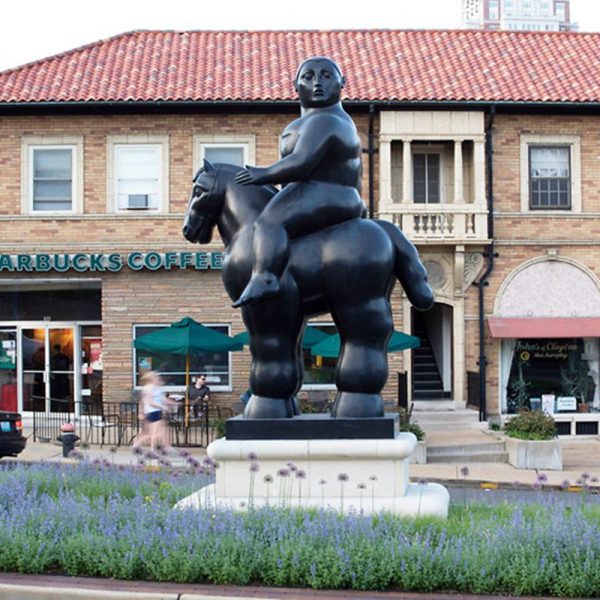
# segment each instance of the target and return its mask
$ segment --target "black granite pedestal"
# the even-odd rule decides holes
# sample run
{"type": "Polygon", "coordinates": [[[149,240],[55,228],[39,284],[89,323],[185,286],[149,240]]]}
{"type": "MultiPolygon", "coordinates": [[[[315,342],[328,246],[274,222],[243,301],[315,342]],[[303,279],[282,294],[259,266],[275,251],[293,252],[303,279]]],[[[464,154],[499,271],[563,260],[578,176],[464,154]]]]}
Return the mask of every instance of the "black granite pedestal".
{"type": "Polygon", "coordinates": [[[225,435],[228,440],[278,440],[339,439],[393,439],[398,431],[399,427],[398,415],[393,413],[387,414],[383,417],[373,418],[333,418],[327,413],[301,414],[290,419],[245,419],[241,415],[227,420],[225,424],[225,435]]]}

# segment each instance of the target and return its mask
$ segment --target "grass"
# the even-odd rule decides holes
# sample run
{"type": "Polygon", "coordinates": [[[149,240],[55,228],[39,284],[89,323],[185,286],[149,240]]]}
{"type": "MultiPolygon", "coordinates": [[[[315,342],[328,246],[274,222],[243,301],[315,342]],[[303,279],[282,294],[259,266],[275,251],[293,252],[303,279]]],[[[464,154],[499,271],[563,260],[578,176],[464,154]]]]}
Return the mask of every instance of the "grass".
{"type": "Polygon", "coordinates": [[[0,470],[0,570],[30,573],[60,573],[128,579],[246,585],[252,583],[279,586],[373,590],[443,591],[586,597],[597,597],[600,586],[600,508],[597,504],[560,502],[560,493],[532,503],[452,505],[448,521],[428,518],[408,519],[382,513],[369,518],[353,512],[342,516],[332,511],[265,508],[242,513],[225,510],[172,510],[175,502],[207,482],[211,476],[199,465],[177,474],[168,468],[152,474],[141,468],[119,468],[106,464],[76,466],[36,465],[0,470]]]}

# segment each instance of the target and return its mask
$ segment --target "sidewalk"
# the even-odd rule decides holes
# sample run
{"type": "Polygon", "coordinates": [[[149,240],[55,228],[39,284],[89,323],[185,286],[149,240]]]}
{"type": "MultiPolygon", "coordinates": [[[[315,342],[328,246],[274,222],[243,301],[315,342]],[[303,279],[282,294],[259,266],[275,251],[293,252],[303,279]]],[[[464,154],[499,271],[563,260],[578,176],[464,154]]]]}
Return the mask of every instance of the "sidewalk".
{"type": "MultiPolygon", "coordinates": [[[[456,463],[436,463],[421,465],[411,464],[410,469],[411,479],[423,479],[445,483],[476,485],[483,483],[497,484],[501,486],[530,485],[536,481],[539,472],[532,470],[519,470],[506,463],[483,463],[472,462],[464,464],[456,463]],[[468,467],[468,475],[461,475],[462,467],[468,467]]],[[[545,471],[548,478],[547,486],[561,486],[566,480],[574,486],[584,472],[600,480],[600,439],[596,438],[586,439],[566,439],[562,441],[564,470],[560,471],[545,471]]],[[[428,446],[488,443],[500,440],[502,436],[489,431],[468,429],[456,429],[451,432],[435,430],[426,431],[426,438],[428,446]]],[[[33,442],[33,438],[29,437],[27,448],[16,460],[28,462],[50,461],[59,462],[71,459],[63,459],[60,444],[49,442],[33,442]]],[[[139,458],[133,454],[130,446],[114,448],[94,445],[83,451],[89,460],[104,459],[119,465],[135,465],[139,458]]],[[[185,461],[178,454],[178,449],[174,449],[168,457],[173,466],[185,466],[185,461]]],[[[202,458],[206,453],[206,448],[186,448],[192,456],[202,458]]],[[[600,490],[599,483],[590,484],[600,490]]]]}
{"type": "MultiPolygon", "coordinates": [[[[386,592],[343,590],[315,590],[292,588],[270,588],[259,586],[246,586],[162,583],[135,581],[118,581],[105,579],[55,576],[51,575],[26,575],[7,573],[0,573],[0,599],[5,600],[223,600],[227,599],[248,600],[318,600],[323,599],[340,600],[346,598],[357,600],[507,600],[513,596],[483,596],[455,593],[417,593],[392,591],[386,592]]],[[[521,600],[534,600],[529,597],[521,597],[521,600]]]]}

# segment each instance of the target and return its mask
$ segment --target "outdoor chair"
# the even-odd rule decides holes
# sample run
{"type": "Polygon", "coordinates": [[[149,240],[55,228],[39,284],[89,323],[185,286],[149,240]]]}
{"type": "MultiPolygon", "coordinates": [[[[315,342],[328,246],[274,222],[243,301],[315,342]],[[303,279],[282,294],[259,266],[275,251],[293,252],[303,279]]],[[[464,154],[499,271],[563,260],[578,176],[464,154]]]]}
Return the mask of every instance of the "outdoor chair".
{"type": "Polygon", "coordinates": [[[100,431],[101,441],[101,448],[105,443],[107,432],[116,431],[117,437],[117,445],[121,445],[122,440],[123,430],[120,414],[114,411],[109,411],[105,415],[105,408],[103,402],[83,402],[82,403],[82,410],[81,417],[87,428],[85,440],[88,444],[91,436],[93,444],[93,431],[96,430],[100,431]]]}

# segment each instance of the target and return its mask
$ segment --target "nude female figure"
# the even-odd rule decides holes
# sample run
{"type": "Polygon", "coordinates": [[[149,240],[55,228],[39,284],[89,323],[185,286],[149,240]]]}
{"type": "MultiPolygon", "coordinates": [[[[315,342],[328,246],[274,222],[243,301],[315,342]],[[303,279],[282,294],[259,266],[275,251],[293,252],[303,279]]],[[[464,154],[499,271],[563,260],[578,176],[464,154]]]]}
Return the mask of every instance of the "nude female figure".
{"type": "Polygon", "coordinates": [[[365,216],[365,206],[360,196],[361,164],[361,144],[354,122],[341,106],[340,97],[345,81],[337,64],[329,58],[313,57],[301,63],[295,78],[295,85],[301,104],[301,116],[286,127],[281,138],[281,159],[267,168],[248,167],[236,175],[236,182],[243,185],[284,184],[283,188],[272,199],[255,222],[253,236],[253,272],[250,281],[233,306],[237,307],[258,302],[277,294],[280,286],[279,280],[288,263],[290,239],[308,235],[343,221],[365,216]]]}

